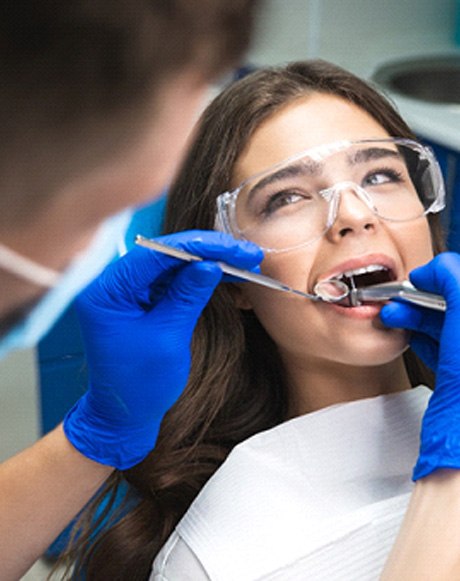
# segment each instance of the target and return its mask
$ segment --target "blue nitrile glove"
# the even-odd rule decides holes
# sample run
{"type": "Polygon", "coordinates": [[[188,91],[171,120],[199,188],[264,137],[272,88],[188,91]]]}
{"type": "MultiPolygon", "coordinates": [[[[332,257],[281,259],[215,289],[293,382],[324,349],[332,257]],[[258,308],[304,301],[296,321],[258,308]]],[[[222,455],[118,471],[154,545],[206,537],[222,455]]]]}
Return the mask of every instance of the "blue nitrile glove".
{"type": "Polygon", "coordinates": [[[382,308],[381,319],[387,326],[406,328],[412,330],[411,346],[424,362],[430,366],[436,373],[435,389],[424,416],[422,425],[420,454],[413,475],[414,481],[440,468],[460,468],[460,255],[453,253],[443,253],[434,258],[430,263],[413,271],[410,275],[411,282],[419,289],[442,295],[447,301],[447,311],[442,313],[400,302],[394,302],[382,308]]]}
{"type": "Polygon", "coordinates": [[[89,389],[64,419],[64,430],[71,443],[84,455],[101,463],[125,470],[140,462],[154,448],[162,417],[178,398],[187,382],[190,365],[190,343],[197,320],[222,276],[221,268],[212,261],[220,260],[241,268],[255,269],[263,257],[262,251],[250,242],[238,241],[226,234],[203,231],[189,231],[162,237],[157,240],[183,249],[207,259],[206,262],[187,263],[141,247],[135,248],[105,270],[76,300],[87,356],[89,375],[89,389]]]}

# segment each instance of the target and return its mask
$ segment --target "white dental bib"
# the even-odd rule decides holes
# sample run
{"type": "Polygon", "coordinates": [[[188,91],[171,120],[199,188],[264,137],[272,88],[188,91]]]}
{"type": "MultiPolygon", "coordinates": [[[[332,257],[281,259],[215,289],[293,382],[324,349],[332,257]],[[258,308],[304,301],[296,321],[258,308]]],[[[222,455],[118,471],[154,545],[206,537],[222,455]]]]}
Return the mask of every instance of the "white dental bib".
{"type": "Polygon", "coordinates": [[[431,393],[428,388],[421,386],[408,391],[337,405],[294,419],[254,436],[237,446],[196,498],[155,561],[151,580],[174,581],[210,579],[214,581],[297,580],[369,581],[378,579],[401,524],[413,486],[410,473],[418,455],[420,423],[431,393]]]}

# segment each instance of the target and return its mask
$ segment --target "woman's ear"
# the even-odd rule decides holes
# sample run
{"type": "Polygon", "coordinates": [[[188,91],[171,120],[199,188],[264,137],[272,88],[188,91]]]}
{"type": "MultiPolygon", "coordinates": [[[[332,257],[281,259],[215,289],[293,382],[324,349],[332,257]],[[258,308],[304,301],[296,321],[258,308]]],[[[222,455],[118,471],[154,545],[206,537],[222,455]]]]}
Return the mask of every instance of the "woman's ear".
{"type": "Polygon", "coordinates": [[[229,284],[230,291],[235,307],[241,310],[252,310],[252,305],[244,289],[244,285],[234,284],[229,284]]]}

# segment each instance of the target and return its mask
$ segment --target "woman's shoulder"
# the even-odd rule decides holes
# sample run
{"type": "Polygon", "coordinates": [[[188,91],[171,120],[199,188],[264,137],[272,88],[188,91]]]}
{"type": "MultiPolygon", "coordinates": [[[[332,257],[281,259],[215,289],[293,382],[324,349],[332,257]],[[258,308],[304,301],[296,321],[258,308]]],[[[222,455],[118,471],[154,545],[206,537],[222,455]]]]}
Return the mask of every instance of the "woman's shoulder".
{"type": "Polygon", "coordinates": [[[176,531],[174,531],[157,556],[153,564],[152,572],[149,581],[175,581],[179,579],[182,581],[209,581],[209,578],[195,554],[192,550],[176,531]]]}

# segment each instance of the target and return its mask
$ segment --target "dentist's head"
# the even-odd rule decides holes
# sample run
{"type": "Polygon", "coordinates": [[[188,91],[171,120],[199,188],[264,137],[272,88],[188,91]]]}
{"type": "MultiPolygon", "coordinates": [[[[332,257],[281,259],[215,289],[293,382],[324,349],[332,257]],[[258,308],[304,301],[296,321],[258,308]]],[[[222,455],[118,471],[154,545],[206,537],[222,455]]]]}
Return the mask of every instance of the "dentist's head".
{"type": "Polygon", "coordinates": [[[209,82],[235,64],[247,46],[256,0],[201,0],[191,3],[186,0],[104,0],[61,2],[50,0],[34,3],[21,1],[1,3],[0,12],[0,125],[1,129],[0,168],[0,331],[4,338],[47,293],[47,304],[39,306],[37,323],[11,335],[3,350],[33,342],[45,331],[56,314],[114,253],[116,239],[122,236],[128,220],[126,214],[101,228],[104,219],[156,196],[171,177],[180,159],[209,82]]]}

